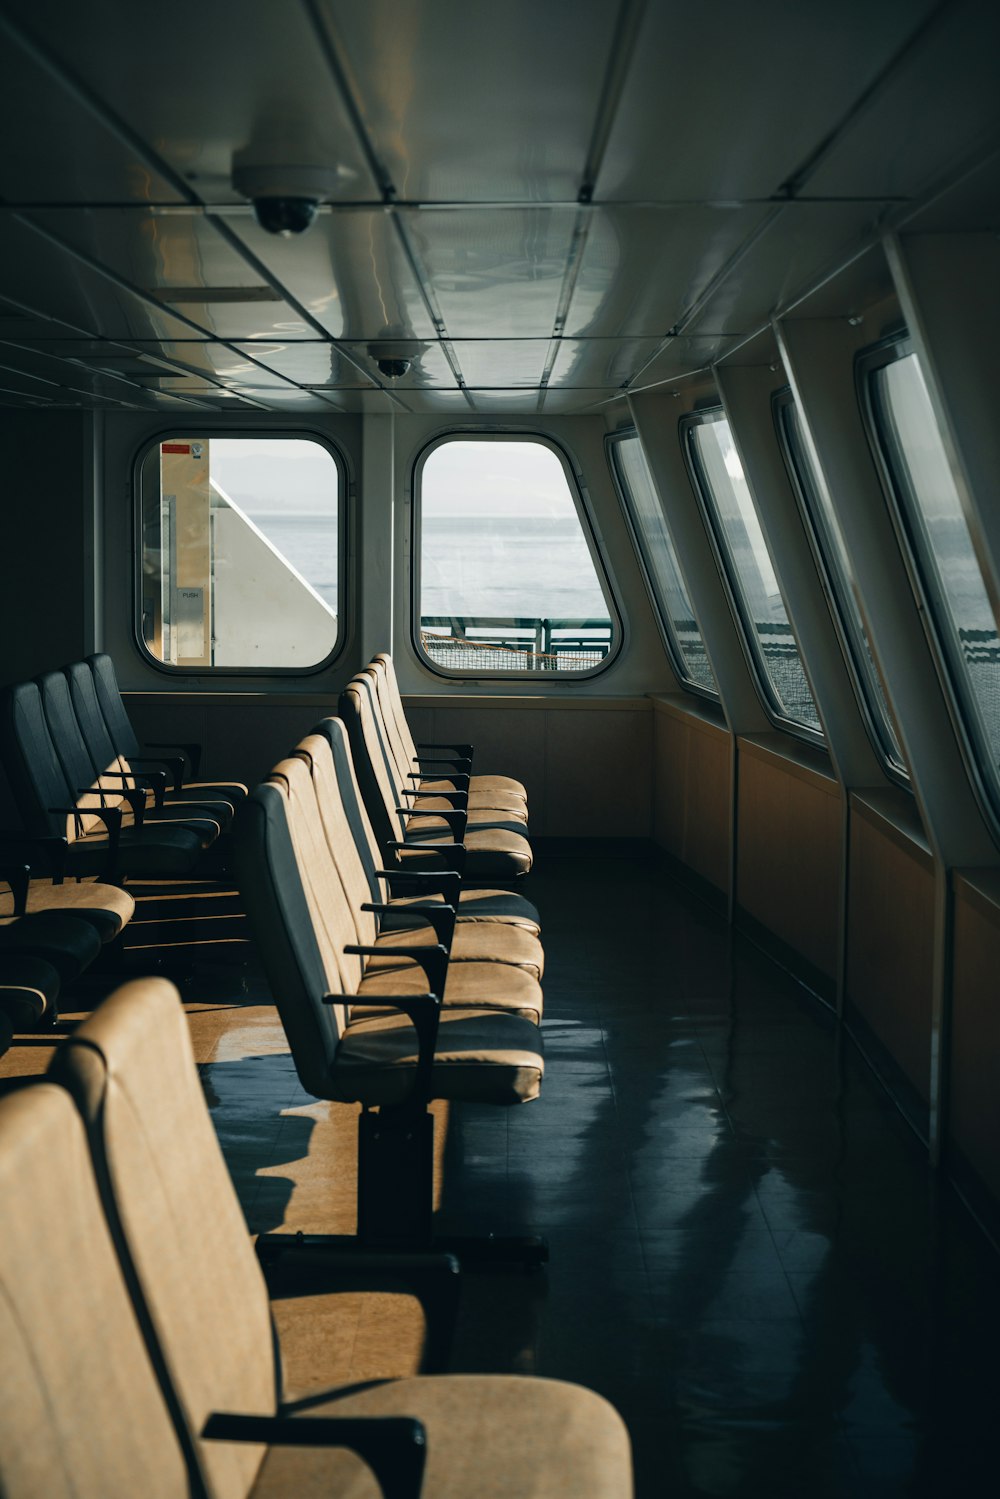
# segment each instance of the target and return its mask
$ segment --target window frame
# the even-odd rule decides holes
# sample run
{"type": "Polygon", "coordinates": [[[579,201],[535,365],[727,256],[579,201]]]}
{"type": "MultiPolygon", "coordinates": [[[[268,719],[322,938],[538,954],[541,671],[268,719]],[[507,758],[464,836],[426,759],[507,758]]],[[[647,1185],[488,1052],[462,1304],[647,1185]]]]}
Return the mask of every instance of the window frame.
{"type": "MultiPolygon", "coordinates": [[[[819,729],[789,717],[780,703],[762,660],[759,640],[752,621],[745,618],[742,586],[725,537],[721,532],[721,520],[716,513],[716,504],[706,477],[702,473],[694,433],[698,427],[722,420],[728,422],[728,417],[720,401],[683,415],[678,422],[678,433],[684,461],[698,501],[754,685],[765,712],[775,727],[827,752],[828,747],[821,720],[819,729]]],[[[781,589],[779,573],[772,559],[771,563],[803,674],[818,715],[819,709],[781,589]]],[[[750,497],[756,513],[752,492],[750,497]]]]}
{"type": "Polygon", "coordinates": [[[547,688],[590,680],[611,668],[625,647],[627,632],[625,616],[620,606],[609,569],[598,545],[598,534],[591,511],[586,485],[578,468],[561,444],[546,434],[530,429],[491,429],[460,427],[438,432],[421,447],[414,460],[410,478],[411,517],[409,530],[410,562],[409,572],[411,642],[420,665],[444,680],[464,683],[494,681],[542,684],[547,688]],[[532,442],[548,448],[559,460],[601,592],[607,605],[612,637],[608,653],[598,665],[581,670],[548,672],[503,670],[470,672],[450,669],[432,660],[423,648],[421,638],[422,477],[427,460],[441,446],[454,441],[532,442]]]}
{"type": "MultiPolygon", "coordinates": [[[[722,705],[717,685],[714,691],[690,677],[684,655],[675,633],[673,620],[660,593],[644,537],[633,515],[634,501],[621,470],[616,454],[623,441],[633,438],[642,443],[637,430],[633,425],[608,434],[605,439],[606,457],[650,602],[667,655],[675,675],[686,690],[716,705],[722,705]]],[[[679,574],[690,601],[690,591],[685,578],[679,574]]],[[[664,507],[664,526],[670,531],[664,507]]],[[[671,532],[671,545],[676,549],[671,532]]],[[[706,652],[706,659],[711,670],[711,664],[706,652]]]]}
{"type": "MultiPolygon", "coordinates": [[[[879,370],[913,355],[920,367],[919,356],[907,329],[896,329],[877,343],[859,351],[855,359],[855,385],[865,431],[913,594],[918,607],[944,701],[969,777],[994,839],[1000,844],[1000,766],[988,775],[982,764],[993,765],[993,748],[964,665],[956,666],[954,658],[959,647],[951,643],[949,631],[954,620],[933,560],[928,566],[916,534],[923,521],[915,512],[920,502],[908,500],[902,491],[906,481],[897,481],[889,455],[898,445],[889,424],[883,422],[874,377],[879,370]],[[942,613],[949,632],[942,629],[942,613]]],[[[981,564],[970,535],[970,547],[981,577],[981,564]]],[[[947,448],[938,432],[947,463],[947,448]]]]}
{"type": "Polygon", "coordinates": [[[866,645],[860,630],[864,623],[858,605],[844,594],[851,592],[851,583],[829,556],[835,548],[819,503],[810,493],[810,483],[802,474],[786,419],[786,411],[799,411],[793,392],[787,386],[772,395],[772,410],[776,436],[829,604],[841,650],[847,667],[867,735],[886,775],[906,789],[912,790],[909,774],[904,762],[895,758],[891,741],[887,742],[881,702],[876,698],[876,688],[869,676],[865,661],[866,645]]]}
{"type": "Polygon", "coordinates": [[[327,435],[305,426],[252,428],[194,421],[190,423],[173,423],[145,436],[135,450],[131,467],[132,508],[132,596],[131,629],[133,642],[145,663],[172,678],[239,678],[308,677],[326,670],[340,658],[347,646],[351,633],[346,601],[348,550],[351,539],[350,513],[354,489],[347,459],[340,447],[327,435]],[[329,453],[335,463],[338,481],[337,504],[337,634],[332,648],[323,659],[310,666],[273,665],[269,666],[182,666],[163,661],[151,652],[142,634],[142,575],[143,519],[142,467],[150,453],[164,442],[188,439],[296,440],[313,442],[329,453]]]}

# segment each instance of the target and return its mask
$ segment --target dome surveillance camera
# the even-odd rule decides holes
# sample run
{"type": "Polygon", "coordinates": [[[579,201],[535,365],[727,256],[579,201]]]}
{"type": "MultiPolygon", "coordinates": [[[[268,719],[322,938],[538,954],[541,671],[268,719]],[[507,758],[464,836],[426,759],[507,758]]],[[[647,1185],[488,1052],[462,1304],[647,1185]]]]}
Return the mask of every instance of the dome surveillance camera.
{"type": "Polygon", "coordinates": [[[269,233],[286,237],[303,233],[311,226],[316,217],[319,205],[317,199],[302,197],[257,197],[253,201],[254,214],[260,227],[269,233]]]}
{"type": "Polygon", "coordinates": [[[232,179],[234,189],[251,200],[257,221],[266,232],[284,237],[303,234],[314,222],[322,200],[333,193],[340,181],[340,173],[334,168],[271,164],[252,165],[234,163],[232,179]]]}
{"type": "Polygon", "coordinates": [[[388,357],[379,357],[376,362],[380,373],[387,378],[394,379],[405,376],[410,367],[410,361],[404,358],[388,357]]]}

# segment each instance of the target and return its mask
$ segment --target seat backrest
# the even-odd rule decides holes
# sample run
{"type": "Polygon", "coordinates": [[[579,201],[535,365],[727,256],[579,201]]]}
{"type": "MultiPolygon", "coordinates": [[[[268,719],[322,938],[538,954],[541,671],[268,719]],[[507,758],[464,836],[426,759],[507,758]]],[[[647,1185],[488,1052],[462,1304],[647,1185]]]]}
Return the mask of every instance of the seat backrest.
{"type": "Polygon", "coordinates": [[[67,1093],[51,1084],[38,1082],[0,1100],[0,1200],[6,1205],[0,1243],[0,1493],[9,1499],[182,1499],[190,1494],[185,1462],[135,1317],[106,1224],[80,1116],[67,1093]]]}
{"type": "Polygon", "coordinates": [[[25,682],[10,686],[0,698],[0,743],[9,780],[27,831],[40,835],[66,837],[71,840],[76,836],[75,819],[49,810],[58,807],[71,808],[76,800],[68,784],[52,740],[42,707],[41,695],[36,682],[25,682]]]}
{"type": "Polygon", "coordinates": [[[374,685],[370,677],[361,674],[349,682],[339,697],[339,713],[347,728],[356,773],[363,797],[383,858],[391,858],[387,844],[402,837],[403,821],[394,809],[403,804],[395,765],[386,741],[377,710],[374,685]]]}
{"type": "Polygon", "coordinates": [[[109,1222],[142,1322],[149,1328],[185,1424],[188,1449],[198,1451],[213,1499],[243,1499],[254,1481],[266,1449],[259,1445],[198,1441],[207,1417],[215,1410],[273,1415],[279,1395],[268,1294],[205,1102],[192,1051],[189,1028],[176,988],[163,979],[143,979],[127,984],[108,997],[59,1050],[50,1075],[70,1090],[84,1119],[109,1222]]]}
{"type": "Polygon", "coordinates": [[[112,658],[105,653],[94,653],[86,659],[92,670],[98,701],[110,736],[119,754],[128,760],[137,760],[140,755],[140,747],[123,703],[112,658]]]}
{"type": "Polygon", "coordinates": [[[416,769],[415,761],[417,750],[408,724],[396,673],[391,656],[386,652],[379,652],[373,658],[372,664],[381,672],[384,682],[384,698],[395,722],[396,729],[406,762],[402,770],[416,769]]]}
{"type": "Polygon", "coordinates": [[[378,877],[377,870],[383,867],[377,839],[363,799],[355,770],[346,728],[342,719],[329,717],[320,721],[313,730],[313,735],[321,736],[328,744],[339,789],[341,805],[350,829],[352,842],[366,879],[368,892],[362,899],[383,903],[389,897],[388,883],[378,877]]]}
{"type": "Polygon", "coordinates": [[[134,785],[127,759],[119,754],[109,732],[98,700],[93,671],[89,661],[78,661],[65,666],[63,670],[68,682],[71,702],[92,763],[97,772],[110,771],[130,777],[125,782],[117,781],[118,785],[134,785]]]}
{"type": "MultiPolygon", "coordinates": [[[[72,704],[67,678],[62,671],[51,671],[37,678],[45,719],[67,783],[73,794],[73,800],[82,806],[101,805],[116,807],[122,805],[121,783],[100,777],[96,772],[72,704]]],[[[81,826],[86,830],[102,828],[100,820],[81,811],[81,826]]]]}
{"type": "Polygon", "coordinates": [[[331,1071],[348,1013],[346,1006],[323,1004],[325,994],[343,992],[339,963],[314,926],[311,893],[307,890],[289,825],[288,782],[276,780],[259,784],[237,811],[233,832],[235,873],[256,944],[302,1086],[317,1098],[329,1097],[331,1071]]]}
{"type": "Polygon", "coordinates": [[[372,896],[368,875],[355,834],[355,824],[349,819],[341,786],[336,772],[329,738],[322,734],[310,734],[296,748],[296,756],[304,760],[310,774],[330,855],[337,867],[355,929],[357,942],[367,945],[375,941],[379,926],[373,913],[362,910],[364,903],[383,898],[381,894],[372,896]]]}
{"type": "Polygon", "coordinates": [[[416,771],[417,767],[400,734],[392,695],[383,662],[377,656],[365,669],[363,674],[369,677],[373,682],[377,707],[384,739],[393,760],[397,781],[401,787],[413,787],[414,783],[409,778],[409,772],[416,771]]]}

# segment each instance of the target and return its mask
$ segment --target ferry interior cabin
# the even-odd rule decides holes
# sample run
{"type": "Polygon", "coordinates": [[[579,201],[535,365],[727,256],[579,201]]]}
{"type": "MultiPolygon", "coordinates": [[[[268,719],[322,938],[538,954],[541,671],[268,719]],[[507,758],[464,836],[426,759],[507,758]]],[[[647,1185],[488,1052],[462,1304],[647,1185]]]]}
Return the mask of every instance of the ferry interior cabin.
{"type": "Polygon", "coordinates": [[[996,1492],[1000,1319],[1000,460],[1000,9],[993,0],[533,0],[170,0],[0,0],[0,570],[3,610],[0,722],[0,1491],[7,1499],[425,1495],[425,1499],[922,1499],[996,1492]]]}

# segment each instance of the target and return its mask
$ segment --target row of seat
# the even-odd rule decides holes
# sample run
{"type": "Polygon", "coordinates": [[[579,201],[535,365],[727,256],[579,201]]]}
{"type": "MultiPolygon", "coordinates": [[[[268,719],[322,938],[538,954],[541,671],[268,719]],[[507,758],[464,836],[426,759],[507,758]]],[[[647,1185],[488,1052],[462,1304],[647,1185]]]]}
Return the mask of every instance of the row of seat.
{"type": "Polygon", "coordinates": [[[473,774],[471,744],[416,745],[410,734],[391,658],[383,652],[347,684],[340,696],[339,712],[346,725],[365,802],[386,864],[413,869],[435,863],[437,850],[463,845],[459,858],[463,874],[472,881],[514,882],[531,870],[532,856],[528,833],[527,798],[522,784],[504,776],[473,774]]]}
{"type": "MultiPolygon", "coordinates": [[[[501,890],[463,890],[453,863],[458,844],[449,844],[443,871],[387,870],[359,787],[343,721],[325,718],[251,795],[236,821],[235,868],[251,927],[303,1086],[316,1097],[362,1104],[359,1126],[358,1234],[365,1244],[431,1243],[433,1099],[512,1105],[538,1097],[544,1069],[540,1029],[543,961],[537,913],[524,898],[501,890]]],[[[540,1241],[519,1239],[506,1246],[494,1238],[491,1251],[536,1263],[545,1257],[540,1241]]],[[[463,1240],[463,1253],[476,1252],[476,1246],[463,1240]]]]}
{"type": "MultiPolygon", "coordinates": [[[[231,826],[236,805],[246,796],[246,787],[235,783],[182,785],[178,756],[168,758],[166,767],[173,770],[173,783],[168,785],[167,769],[151,769],[130,757],[138,747],[122,705],[110,657],[98,655],[7,688],[0,698],[0,751],[23,824],[18,833],[52,875],[96,876],[108,884],[122,884],[130,878],[170,877],[191,874],[204,852],[231,826]]],[[[2,835],[10,843],[18,834],[2,835]]]]}
{"type": "Polygon", "coordinates": [[[0,1241],[0,1491],[10,1499],[177,1499],[194,1494],[206,1499],[287,1499],[291,1495],[451,1499],[487,1492],[497,1499],[627,1499],[632,1490],[628,1436],[615,1410],[594,1393],[566,1383],[510,1376],[421,1376],[317,1393],[291,1401],[282,1386],[267,1289],[220,1152],[194,1065],[187,1022],[175,990],[163,980],[142,980],[115,992],[61,1047],[48,1076],[0,1100],[0,1199],[9,1207],[0,1241]]]}

